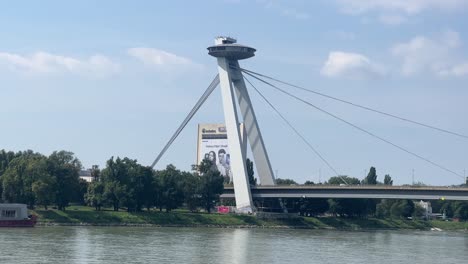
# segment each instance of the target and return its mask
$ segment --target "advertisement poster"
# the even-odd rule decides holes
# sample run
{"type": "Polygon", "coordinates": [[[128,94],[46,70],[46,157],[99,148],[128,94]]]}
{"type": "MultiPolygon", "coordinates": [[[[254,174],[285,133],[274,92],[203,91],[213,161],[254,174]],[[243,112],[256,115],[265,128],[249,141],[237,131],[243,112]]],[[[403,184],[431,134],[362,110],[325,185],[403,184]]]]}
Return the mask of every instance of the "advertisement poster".
{"type": "Polygon", "coordinates": [[[212,169],[218,171],[225,177],[229,177],[230,181],[232,181],[232,178],[230,164],[230,154],[228,144],[226,129],[224,124],[198,124],[198,147],[197,164],[200,164],[201,161],[206,158],[212,161],[212,169]]]}

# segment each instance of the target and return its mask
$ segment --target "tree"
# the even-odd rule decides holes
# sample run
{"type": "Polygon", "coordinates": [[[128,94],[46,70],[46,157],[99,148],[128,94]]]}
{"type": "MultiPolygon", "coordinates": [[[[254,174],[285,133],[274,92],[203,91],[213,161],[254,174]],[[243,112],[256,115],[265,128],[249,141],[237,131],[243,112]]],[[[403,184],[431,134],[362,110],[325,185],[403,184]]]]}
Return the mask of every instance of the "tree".
{"type": "Polygon", "coordinates": [[[343,211],[343,209],[341,205],[337,200],[338,199],[328,199],[329,208],[328,211],[336,217],[337,215],[342,213],[343,211]]]}
{"type": "Polygon", "coordinates": [[[21,152],[16,153],[11,151],[5,151],[3,148],[0,152],[0,202],[2,201],[3,183],[2,176],[7,169],[9,165],[10,162],[21,155],[21,152]]]}
{"type": "Polygon", "coordinates": [[[50,178],[37,180],[32,185],[32,190],[36,198],[37,205],[38,204],[43,205],[46,211],[47,209],[48,211],[48,206],[53,202],[54,198],[54,192],[53,188],[55,184],[52,177],[48,177],[50,178]]]}
{"type": "Polygon", "coordinates": [[[384,178],[384,185],[393,185],[393,181],[390,175],[388,174],[386,174],[384,178]]]}
{"type": "Polygon", "coordinates": [[[91,169],[91,173],[92,181],[97,181],[99,180],[101,171],[100,170],[98,165],[93,165],[91,169]]]}
{"type": "Polygon", "coordinates": [[[309,215],[316,216],[324,213],[329,209],[329,205],[326,198],[306,198],[300,200],[299,211],[302,215],[309,215]]]}
{"type": "Polygon", "coordinates": [[[128,211],[140,211],[144,205],[148,208],[152,205],[153,197],[152,193],[154,189],[153,184],[153,172],[151,168],[142,166],[136,162],[138,161],[127,158],[122,159],[118,157],[114,160],[113,156],[111,159],[107,161],[106,168],[102,170],[101,175],[102,181],[104,185],[104,197],[107,203],[111,204],[116,212],[122,206],[126,207],[128,211]]]}
{"type": "Polygon", "coordinates": [[[409,200],[392,200],[382,199],[380,203],[376,207],[376,216],[380,218],[387,218],[391,217],[394,218],[398,218],[416,216],[421,216],[421,209],[416,206],[413,201],[409,200]]]}
{"type": "Polygon", "coordinates": [[[392,205],[390,209],[390,215],[393,217],[410,217],[413,215],[415,206],[412,200],[396,200],[392,205]]]}
{"type": "Polygon", "coordinates": [[[316,184],[312,181],[308,180],[303,184],[306,185],[314,185],[316,184]]]}
{"type": "Polygon", "coordinates": [[[80,178],[78,184],[78,188],[76,192],[76,194],[73,200],[71,201],[78,203],[82,205],[86,204],[85,198],[85,194],[86,195],[89,183],[85,180],[80,178]]]}
{"type": "Polygon", "coordinates": [[[294,180],[290,179],[285,179],[277,178],[275,182],[276,182],[276,185],[297,185],[297,184],[294,180]]]}
{"type": "Polygon", "coordinates": [[[462,220],[468,220],[468,202],[457,202],[455,206],[456,208],[454,213],[454,217],[460,218],[462,220]]]}
{"type": "Polygon", "coordinates": [[[382,199],[380,203],[376,205],[376,217],[381,218],[386,218],[390,217],[390,209],[393,203],[389,200],[385,199],[382,199]]]}
{"type": "Polygon", "coordinates": [[[150,167],[146,167],[136,163],[136,160],[131,162],[131,166],[129,169],[130,186],[129,188],[133,189],[134,195],[129,197],[130,200],[134,200],[132,203],[134,204],[137,211],[141,211],[141,209],[144,205],[149,211],[153,198],[153,172],[150,167]]]}
{"type": "Polygon", "coordinates": [[[42,181],[45,183],[52,182],[51,177],[47,170],[46,157],[37,153],[27,152],[27,154],[19,156],[10,162],[2,177],[3,193],[2,191],[3,200],[8,202],[21,203],[26,203],[30,208],[34,208],[36,201],[36,196],[33,190],[33,183],[37,181],[42,181]]]}
{"type": "Polygon", "coordinates": [[[256,186],[257,184],[257,180],[254,176],[253,162],[248,158],[246,160],[246,166],[249,182],[250,185],[252,186],[256,186]]]}
{"type": "Polygon", "coordinates": [[[165,206],[166,212],[168,212],[181,206],[184,200],[184,194],[181,176],[181,172],[175,168],[172,164],[167,166],[165,170],[159,171],[156,172],[160,186],[160,205],[160,209],[165,206]]]}
{"type": "Polygon", "coordinates": [[[353,185],[358,185],[360,184],[360,180],[356,178],[347,176],[345,175],[342,175],[338,176],[334,176],[329,179],[327,183],[327,184],[334,185],[346,184],[353,185]]]}
{"type": "Polygon", "coordinates": [[[439,212],[443,214],[445,214],[445,216],[450,218],[454,216],[454,212],[456,208],[454,208],[454,206],[453,202],[449,201],[444,201],[441,206],[439,212]]]}
{"type": "Polygon", "coordinates": [[[375,167],[371,167],[369,172],[367,176],[363,181],[363,184],[372,185],[376,185],[377,183],[377,176],[375,167]]]}
{"type": "Polygon", "coordinates": [[[93,181],[88,185],[87,192],[85,195],[85,200],[87,204],[94,207],[96,211],[100,211],[102,206],[103,206],[105,200],[104,197],[104,184],[100,181],[93,181]]]}
{"type": "MultiPolygon", "coordinates": [[[[184,187],[187,188],[191,185],[198,186],[197,194],[191,198],[186,197],[186,200],[191,200],[190,204],[199,202],[208,213],[210,213],[212,208],[219,200],[220,195],[224,192],[224,179],[218,170],[211,169],[211,161],[207,159],[204,159],[198,168],[196,176],[197,180],[192,180],[196,183],[187,183],[190,185],[184,187]]],[[[247,159],[247,168],[250,164],[252,166],[254,164],[247,159]]],[[[194,195],[194,193],[186,191],[186,194],[194,195]]],[[[251,175],[253,179],[253,167],[252,168],[251,175]]]]}
{"type": "Polygon", "coordinates": [[[427,211],[422,206],[417,203],[415,203],[412,215],[413,218],[426,218],[425,212],[427,211]]]}
{"type": "Polygon", "coordinates": [[[55,202],[59,210],[64,210],[71,200],[77,195],[77,191],[79,188],[79,172],[82,167],[81,162],[76,158],[72,152],[64,151],[55,151],[47,158],[47,170],[50,175],[55,178],[55,202]]]}
{"type": "Polygon", "coordinates": [[[185,203],[188,209],[192,212],[196,211],[198,206],[200,205],[200,196],[201,180],[201,176],[198,174],[194,174],[186,172],[182,172],[182,177],[184,182],[183,184],[183,188],[185,203]]]}
{"type": "Polygon", "coordinates": [[[362,217],[367,215],[369,210],[368,209],[368,199],[352,199],[341,198],[337,199],[328,199],[329,207],[329,212],[335,215],[354,217],[362,217]]]}
{"type": "Polygon", "coordinates": [[[200,181],[200,197],[201,203],[206,211],[210,213],[212,208],[219,200],[220,195],[223,193],[224,189],[224,183],[223,185],[224,180],[222,176],[219,171],[209,171],[201,176],[200,181]]]}

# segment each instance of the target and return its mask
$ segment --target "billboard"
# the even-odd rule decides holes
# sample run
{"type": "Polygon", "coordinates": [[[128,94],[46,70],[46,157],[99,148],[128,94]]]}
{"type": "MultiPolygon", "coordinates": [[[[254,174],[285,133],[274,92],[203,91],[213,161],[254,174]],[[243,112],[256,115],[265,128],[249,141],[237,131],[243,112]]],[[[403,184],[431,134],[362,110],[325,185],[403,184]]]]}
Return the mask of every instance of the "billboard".
{"type": "Polygon", "coordinates": [[[201,161],[206,158],[212,161],[212,169],[218,171],[225,177],[229,177],[231,183],[232,181],[232,176],[230,164],[230,155],[227,136],[226,128],[224,124],[198,124],[198,135],[197,158],[197,164],[200,164],[201,161]]]}

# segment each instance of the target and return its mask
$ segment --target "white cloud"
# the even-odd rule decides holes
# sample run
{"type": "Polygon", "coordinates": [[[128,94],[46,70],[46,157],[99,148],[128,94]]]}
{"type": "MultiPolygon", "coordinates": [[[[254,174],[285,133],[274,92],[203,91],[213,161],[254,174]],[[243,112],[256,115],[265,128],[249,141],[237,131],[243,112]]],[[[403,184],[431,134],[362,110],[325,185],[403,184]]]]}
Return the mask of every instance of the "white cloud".
{"type": "Polygon", "coordinates": [[[341,7],[342,11],[349,13],[356,14],[364,13],[369,11],[398,12],[403,12],[407,14],[416,14],[428,9],[434,9],[455,10],[464,7],[468,6],[468,0],[336,0],[341,7]]]}
{"type": "Polygon", "coordinates": [[[190,65],[195,64],[189,59],[158,49],[140,47],[138,48],[132,48],[128,50],[128,54],[134,57],[139,60],[145,64],[150,65],[159,65],[157,66],[166,65],[190,65]]]}
{"type": "Polygon", "coordinates": [[[374,63],[368,58],[361,54],[355,53],[351,53],[339,51],[330,52],[327,60],[321,70],[321,74],[328,77],[342,77],[352,79],[366,79],[380,76],[385,73],[383,67],[380,66],[374,63]]]}
{"type": "Polygon", "coordinates": [[[401,70],[402,74],[407,76],[427,72],[442,76],[461,76],[466,75],[466,64],[460,62],[457,57],[456,50],[461,44],[458,32],[448,31],[439,36],[431,38],[424,36],[417,36],[405,43],[396,44],[391,50],[392,54],[396,57],[402,60],[402,65],[401,70]]]}
{"type": "Polygon", "coordinates": [[[30,74],[44,74],[61,73],[88,74],[97,77],[102,77],[107,75],[116,73],[120,71],[120,65],[101,55],[95,55],[85,59],[63,56],[40,51],[28,56],[12,53],[0,52],[0,65],[3,65],[15,71],[30,74]]]}
{"type": "Polygon", "coordinates": [[[447,77],[453,76],[457,77],[468,76],[468,62],[464,62],[464,63],[459,64],[443,70],[439,71],[438,73],[440,76],[447,77]]]}
{"type": "Polygon", "coordinates": [[[137,47],[139,48],[131,48],[127,50],[127,53],[152,69],[166,74],[177,74],[183,72],[195,70],[199,70],[203,69],[203,65],[194,62],[190,59],[162,50],[153,48],[137,47]]]}

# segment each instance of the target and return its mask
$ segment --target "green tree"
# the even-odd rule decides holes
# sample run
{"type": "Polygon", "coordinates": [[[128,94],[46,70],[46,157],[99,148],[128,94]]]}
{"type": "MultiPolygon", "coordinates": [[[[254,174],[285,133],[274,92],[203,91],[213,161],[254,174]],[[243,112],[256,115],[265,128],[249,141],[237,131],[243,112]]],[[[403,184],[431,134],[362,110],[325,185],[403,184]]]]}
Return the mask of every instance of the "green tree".
{"type": "Polygon", "coordinates": [[[32,187],[34,182],[41,180],[45,183],[49,182],[50,176],[47,171],[46,160],[44,156],[37,153],[28,153],[26,155],[22,155],[15,158],[10,162],[7,168],[2,176],[3,188],[2,196],[4,201],[18,203],[26,203],[31,208],[35,207],[36,197],[32,187]]]}
{"type": "Polygon", "coordinates": [[[401,218],[402,217],[410,217],[413,215],[415,206],[412,200],[396,200],[392,205],[390,209],[390,215],[393,217],[401,218]]]}
{"type": "Polygon", "coordinates": [[[181,178],[181,173],[176,167],[172,165],[168,165],[165,170],[159,171],[156,172],[160,186],[160,206],[160,210],[163,206],[166,210],[166,212],[170,212],[170,211],[179,207],[183,204],[184,198],[183,182],[181,178]]]}
{"type": "Polygon", "coordinates": [[[445,214],[445,216],[450,218],[454,216],[454,212],[456,208],[454,208],[454,206],[453,202],[449,201],[444,201],[441,206],[439,212],[443,214],[445,214]]]}
{"type": "MultiPolygon", "coordinates": [[[[198,169],[198,174],[196,182],[198,186],[198,191],[197,198],[190,200],[194,200],[193,202],[199,202],[209,214],[214,206],[219,200],[220,195],[224,192],[224,179],[218,170],[210,169],[210,166],[200,166],[198,169]]],[[[247,166],[252,165],[250,174],[253,179],[253,163],[247,160],[247,166]]],[[[209,160],[205,160],[201,164],[205,163],[209,164],[212,162],[209,160]]]]}
{"type": "Polygon", "coordinates": [[[32,190],[36,198],[37,205],[38,204],[43,205],[46,211],[47,209],[48,211],[48,206],[53,203],[54,197],[54,189],[55,183],[53,178],[52,177],[49,177],[35,181],[32,185],[32,190]]]}
{"type": "Polygon", "coordinates": [[[363,181],[362,183],[368,185],[376,185],[377,183],[377,175],[375,167],[371,167],[367,176],[363,181]]]}
{"type": "Polygon", "coordinates": [[[100,211],[102,206],[103,206],[105,201],[104,196],[104,185],[101,181],[97,180],[99,181],[93,181],[88,185],[87,192],[85,196],[85,200],[87,204],[95,208],[96,211],[100,211]]]}
{"type": "Polygon", "coordinates": [[[59,210],[65,210],[69,203],[71,201],[78,195],[77,191],[79,188],[79,172],[82,167],[81,162],[76,158],[72,152],[64,151],[55,151],[47,158],[47,170],[50,175],[55,178],[55,202],[59,210]]]}
{"type": "Polygon", "coordinates": [[[425,212],[425,211],[424,207],[423,207],[417,203],[414,204],[414,209],[412,215],[413,218],[417,219],[424,218],[426,217],[425,212]]]}
{"type": "Polygon", "coordinates": [[[328,202],[326,198],[303,198],[298,202],[300,203],[299,207],[299,211],[302,215],[306,215],[317,216],[317,215],[325,213],[329,208],[329,206],[328,202]]]}
{"type": "Polygon", "coordinates": [[[314,185],[316,184],[312,181],[308,180],[303,184],[306,185],[314,185]]]}
{"type": "Polygon", "coordinates": [[[335,215],[345,216],[352,217],[362,217],[367,216],[369,210],[368,203],[368,199],[352,199],[341,198],[337,199],[328,199],[329,207],[329,212],[335,215]]]}
{"type": "Polygon", "coordinates": [[[113,156],[106,162],[106,166],[101,172],[101,176],[104,187],[104,191],[103,196],[105,200],[105,203],[111,205],[114,211],[118,211],[121,206],[125,203],[129,204],[128,203],[128,198],[130,194],[129,190],[127,190],[127,184],[129,181],[128,170],[126,162],[118,157],[115,161],[113,156]]]}
{"type": "Polygon", "coordinates": [[[252,186],[256,186],[257,184],[257,180],[254,176],[253,162],[248,158],[246,160],[246,166],[249,182],[250,185],[252,186]]]}
{"type": "Polygon", "coordinates": [[[285,179],[277,178],[275,182],[276,182],[276,185],[297,185],[297,182],[293,181],[295,180],[289,179],[285,179]]]}
{"type": "Polygon", "coordinates": [[[454,213],[454,217],[460,218],[462,220],[468,220],[468,202],[457,202],[455,206],[456,208],[454,213]]]}
{"type": "Polygon", "coordinates": [[[381,218],[389,218],[391,215],[390,210],[393,203],[391,200],[383,199],[382,198],[381,202],[376,205],[376,217],[381,218]]]}
{"type": "Polygon", "coordinates": [[[194,174],[186,172],[182,172],[182,177],[184,182],[183,184],[183,188],[185,203],[187,207],[191,212],[195,212],[200,204],[201,204],[200,200],[200,196],[201,178],[198,174],[194,174]]]}
{"type": "Polygon", "coordinates": [[[343,209],[342,206],[337,199],[327,199],[329,206],[328,212],[332,214],[336,217],[338,215],[343,213],[343,209]]]}
{"type": "Polygon", "coordinates": [[[201,175],[200,182],[200,197],[201,203],[206,211],[209,213],[214,206],[219,200],[220,195],[223,193],[224,189],[224,183],[223,185],[224,180],[221,174],[217,171],[209,171],[201,175]]]}
{"type": "Polygon", "coordinates": [[[153,195],[152,193],[154,189],[153,184],[153,172],[151,168],[143,166],[139,164],[135,160],[130,162],[129,175],[130,180],[128,188],[133,190],[134,195],[130,196],[128,200],[132,200],[131,204],[134,204],[135,210],[140,211],[144,205],[148,209],[148,211],[153,199],[153,195]]]}
{"type": "Polygon", "coordinates": [[[76,195],[72,201],[78,203],[82,205],[86,205],[85,196],[86,195],[89,183],[85,180],[80,178],[78,184],[78,188],[76,194],[76,195]]]}
{"type": "Polygon", "coordinates": [[[384,185],[393,185],[393,181],[390,175],[388,174],[386,174],[384,178],[384,185]]]}
{"type": "Polygon", "coordinates": [[[348,184],[351,185],[358,185],[360,184],[360,180],[356,178],[347,176],[345,175],[342,175],[338,176],[334,176],[329,179],[327,183],[327,184],[332,185],[348,184]]]}
{"type": "Polygon", "coordinates": [[[99,181],[100,177],[100,174],[101,172],[98,165],[93,165],[91,169],[91,173],[92,181],[99,181]]]}
{"type": "Polygon", "coordinates": [[[0,151],[0,202],[2,202],[3,183],[2,176],[8,167],[9,163],[14,159],[20,156],[21,152],[17,153],[10,151],[6,151],[3,149],[1,150],[0,151]]]}

